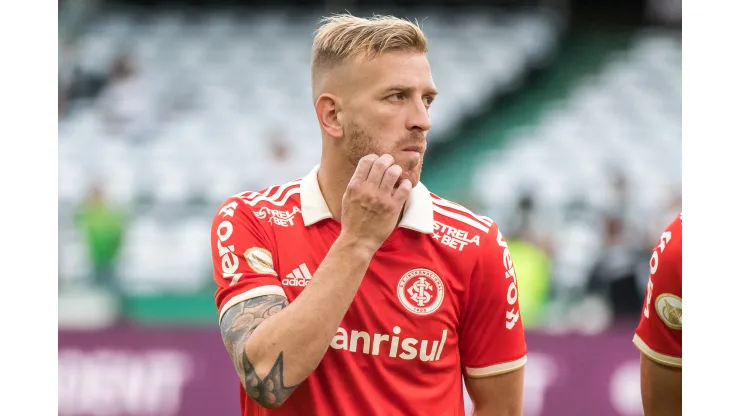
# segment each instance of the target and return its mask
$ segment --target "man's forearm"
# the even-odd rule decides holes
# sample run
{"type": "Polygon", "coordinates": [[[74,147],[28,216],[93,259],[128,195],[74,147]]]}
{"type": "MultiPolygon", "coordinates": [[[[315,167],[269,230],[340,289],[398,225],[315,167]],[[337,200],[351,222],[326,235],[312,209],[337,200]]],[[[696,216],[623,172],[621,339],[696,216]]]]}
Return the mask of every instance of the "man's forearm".
{"type": "Polygon", "coordinates": [[[288,307],[256,329],[247,344],[247,354],[254,364],[258,374],[268,374],[282,355],[285,381],[287,385],[297,384],[304,380],[316,367],[325,353],[358,289],[372,256],[367,250],[346,241],[339,240],[331,249],[305,289],[288,307]]]}
{"type": "Polygon", "coordinates": [[[289,306],[283,297],[267,296],[246,301],[230,309],[221,321],[225,341],[248,394],[265,407],[278,407],[301,382],[311,374],[323,357],[341,321],[357,291],[374,252],[352,241],[345,240],[340,237],[332,247],[305,289],[289,306]]]}

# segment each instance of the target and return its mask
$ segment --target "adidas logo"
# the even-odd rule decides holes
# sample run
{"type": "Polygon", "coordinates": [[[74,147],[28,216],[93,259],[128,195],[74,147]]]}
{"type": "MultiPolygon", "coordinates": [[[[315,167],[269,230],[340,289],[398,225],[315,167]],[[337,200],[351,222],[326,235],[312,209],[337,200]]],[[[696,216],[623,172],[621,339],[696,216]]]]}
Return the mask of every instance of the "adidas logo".
{"type": "Polygon", "coordinates": [[[311,280],[312,276],[305,263],[303,263],[295,269],[290,273],[282,281],[283,286],[301,287],[305,287],[311,280]]]}

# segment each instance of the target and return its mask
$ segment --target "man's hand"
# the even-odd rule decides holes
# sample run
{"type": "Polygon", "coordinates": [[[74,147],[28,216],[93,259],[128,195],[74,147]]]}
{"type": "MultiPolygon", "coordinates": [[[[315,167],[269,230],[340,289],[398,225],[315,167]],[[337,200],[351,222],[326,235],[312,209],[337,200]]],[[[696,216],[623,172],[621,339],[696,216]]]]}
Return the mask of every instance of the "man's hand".
{"type": "Polygon", "coordinates": [[[404,205],[409,197],[412,186],[411,182],[407,179],[402,180],[396,187],[403,168],[395,164],[392,155],[385,154],[379,157],[371,153],[361,159],[343,197],[341,218],[342,232],[342,237],[361,243],[373,252],[379,248],[395,228],[404,205]]]}

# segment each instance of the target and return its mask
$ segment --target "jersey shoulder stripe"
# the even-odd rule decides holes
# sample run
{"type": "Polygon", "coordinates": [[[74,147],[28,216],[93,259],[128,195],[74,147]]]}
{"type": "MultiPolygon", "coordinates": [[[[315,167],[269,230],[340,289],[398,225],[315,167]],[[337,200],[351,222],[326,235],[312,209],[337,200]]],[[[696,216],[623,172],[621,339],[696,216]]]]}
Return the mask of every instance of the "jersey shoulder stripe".
{"type": "Polygon", "coordinates": [[[433,210],[436,214],[435,217],[440,216],[455,220],[488,234],[493,225],[494,227],[494,222],[489,218],[484,216],[478,215],[461,205],[444,199],[437,196],[431,193],[432,197],[433,210]]]}
{"type": "Polygon", "coordinates": [[[480,222],[484,225],[489,227],[493,224],[493,220],[488,217],[476,214],[462,205],[454,202],[443,199],[436,195],[432,194],[432,199],[433,203],[441,207],[447,208],[467,214],[480,222]]]}
{"type": "Polygon", "coordinates": [[[246,192],[242,194],[245,199],[249,200],[253,200],[258,197],[266,197],[268,198],[280,194],[286,190],[289,187],[297,183],[300,183],[300,179],[292,181],[278,185],[274,185],[259,191],[253,192],[246,192]]]}
{"type": "Polygon", "coordinates": [[[252,192],[245,192],[234,196],[247,206],[254,207],[259,204],[262,203],[269,206],[276,206],[280,207],[285,205],[293,195],[299,194],[300,190],[300,179],[280,185],[276,185],[260,191],[252,192]]]}

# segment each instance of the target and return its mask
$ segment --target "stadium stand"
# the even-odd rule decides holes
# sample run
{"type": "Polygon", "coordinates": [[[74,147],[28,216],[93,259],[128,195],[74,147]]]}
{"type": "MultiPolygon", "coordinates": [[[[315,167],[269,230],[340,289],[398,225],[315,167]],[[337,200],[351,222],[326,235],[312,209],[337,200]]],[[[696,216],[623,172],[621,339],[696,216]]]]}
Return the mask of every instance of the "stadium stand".
{"type": "Polygon", "coordinates": [[[614,55],[600,73],[583,80],[564,100],[555,102],[538,123],[520,130],[507,139],[512,143],[502,151],[491,156],[490,162],[482,165],[478,175],[476,192],[491,209],[500,212],[506,209],[505,201],[516,201],[516,195],[507,194],[528,186],[539,195],[544,206],[555,208],[565,205],[573,195],[583,194],[593,205],[606,209],[609,205],[609,174],[612,166],[624,170],[630,180],[640,183],[635,208],[644,214],[667,197],[666,192],[680,182],[681,104],[681,63],[680,38],[655,34],[641,34],[634,39],[634,45],[626,51],[614,55]]]}
{"type": "MultiPolygon", "coordinates": [[[[201,247],[206,238],[213,205],[242,189],[253,189],[298,177],[318,162],[320,137],[311,105],[309,75],[310,37],[319,16],[297,16],[276,11],[244,14],[213,11],[195,16],[172,11],[148,15],[115,12],[93,21],[75,44],[80,66],[87,72],[104,73],[122,55],[130,57],[136,71],[135,80],[119,90],[75,105],[59,123],[59,173],[61,275],[65,281],[76,281],[87,276],[84,244],[70,219],[73,208],[85,195],[92,181],[104,183],[111,200],[134,208],[120,264],[125,287],[141,291],[171,289],[167,279],[178,279],[177,290],[196,290],[209,283],[209,256],[201,247]],[[278,130],[294,154],[283,177],[272,176],[262,183],[261,162],[270,151],[268,137],[278,130]],[[111,109],[133,121],[117,132],[108,123],[111,109]]],[[[452,19],[433,13],[418,12],[413,16],[421,22],[430,39],[430,60],[438,87],[443,93],[435,104],[434,131],[429,138],[431,144],[451,137],[460,120],[477,114],[489,98],[514,88],[526,73],[546,60],[556,47],[560,27],[555,15],[535,12],[498,14],[493,16],[468,14],[452,19]]]]}

